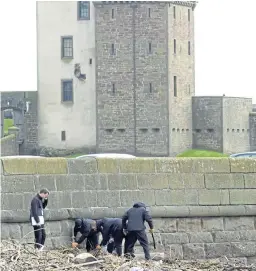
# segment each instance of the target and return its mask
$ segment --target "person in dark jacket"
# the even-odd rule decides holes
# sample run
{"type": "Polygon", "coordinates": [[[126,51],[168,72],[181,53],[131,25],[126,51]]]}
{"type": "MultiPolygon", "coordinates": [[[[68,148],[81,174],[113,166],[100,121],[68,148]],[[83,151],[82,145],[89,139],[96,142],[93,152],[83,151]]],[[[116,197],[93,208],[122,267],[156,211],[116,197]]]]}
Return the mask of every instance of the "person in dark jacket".
{"type": "Polygon", "coordinates": [[[86,248],[87,252],[88,252],[95,249],[100,249],[99,240],[98,235],[101,230],[99,225],[100,221],[96,221],[91,219],[87,219],[77,218],[75,221],[74,233],[72,245],[73,248],[77,247],[80,244],[86,239],[87,239],[86,244],[86,248]],[[77,240],[76,238],[79,231],[81,234],[81,237],[77,240]]]}
{"type": "Polygon", "coordinates": [[[108,252],[112,253],[114,249],[115,249],[118,256],[122,256],[122,242],[125,237],[123,230],[122,223],[122,219],[118,218],[103,218],[101,223],[102,229],[102,233],[103,239],[101,244],[108,252]],[[111,238],[112,237],[114,241],[114,244],[109,242],[111,238]]]}
{"type": "Polygon", "coordinates": [[[48,190],[44,188],[45,189],[41,189],[39,193],[33,198],[31,202],[30,215],[30,220],[32,225],[34,229],[35,243],[35,248],[39,250],[43,250],[45,242],[46,236],[44,225],[45,221],[44,220],[44,214],[43,209],[45,209],[48,203],[49,190],[48,192],[48,190]]]}
{"type": "Polygon", "coordinates": [[[138,240],[144,251],[145,257],[148,261],[150,259],[149,246],[148,239],[145,230],[146,228],[144,224],[146,220],[147,224],[148,223],[150,230],[151,233],[153,233],[153,223],[152,218],[146,209],[146,207],[144,203],[139,202],[134,204],[132,208],[127,211],[122,218],[122,223],[124,231],[124,233],[126,236],[126,245],[125,243],[126,251],[126,256],[130,256],[134,257],[133,250],[134,252],[134,246],[137,240],[138,240]]]}

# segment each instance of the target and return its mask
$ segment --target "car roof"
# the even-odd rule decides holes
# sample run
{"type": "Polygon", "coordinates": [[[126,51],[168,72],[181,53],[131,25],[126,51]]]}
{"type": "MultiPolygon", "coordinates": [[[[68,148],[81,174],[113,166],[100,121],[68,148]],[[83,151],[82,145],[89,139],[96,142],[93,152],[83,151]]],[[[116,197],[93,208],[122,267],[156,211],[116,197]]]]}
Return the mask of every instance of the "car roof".
{"type": "Polygon", "coordinates": [[[84,158],[88,157],[103,158],[135,158],[137,157],[129,154],[125,154],[111,153],[100,153],[98,154],[92,154],[84,155],[76,157],[76,159],[84,158]]]}
{"type": "Polygon", "coordinates": [[[244,153],[239,153],[231,154],[230,157],[234,157],[242,155],[256,155],[256,152],[242,152],[244,153]]]}

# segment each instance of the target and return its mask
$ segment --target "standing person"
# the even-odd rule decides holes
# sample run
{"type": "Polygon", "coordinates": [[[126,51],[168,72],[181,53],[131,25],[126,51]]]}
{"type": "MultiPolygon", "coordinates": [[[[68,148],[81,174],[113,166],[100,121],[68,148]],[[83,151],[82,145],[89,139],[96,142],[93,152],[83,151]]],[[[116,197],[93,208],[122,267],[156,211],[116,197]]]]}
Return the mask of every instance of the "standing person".
{"type": "Polygon", "coordinates": [[[146,207],[144,203],[139,202],[134,204],[132,208],[131,208],[126,212],[122,218],[122,223],[124,231],[124,233],[126,236],[126,245],[125,243],[126,256],[130,256],[134,257],[133,250],[134,252],[134,246],[137,240],[138,240],[140,244],[143,248],[146,260],[150,260],[149,246],[148,239],[145,230],[146,228],[144,224],[146,220],[150,228],[150,232],[153,233],[153,223],[152,218],[146,209],[146,207]]]}
{"type": "Polygon", "coordinates": [[[73,238],[72,247],[73,248],[77,247],[80,244],[87,238],[86,247],[87,252],[96,249],[94,248],[99,249],[101,248],[99,244],[98,234],[100,230],[97,221],[91,219],[87,219],[77,218],[75,221],[74,234],[73,238]],[[83,235],[77,240],[76,238],[79,231],[83,235]]]}
{"type": "Polygon", "coordinates": [[[124,236],[122,224],[122,219],[118,218],[105,218],[103,219],[102,220],[102,232],[103,238],[101,246],[102,245],[110,253],[115,249],[118,256],[122,256],[122,243],[124,236]],[[112,237],[114,241],[114,245],[108,244],[111,238],[112,237]]]}
{"type": "Polygon", "coordinates": [[[43,250],[46,237],[46,235],[44,225],[45,221],[44,220],[44,214],[43,209],[45,209],[48,203],[48,201],[49,191],[45,188],[41,189],[39,193],[32,199],[31,204],[30,213],[30,217],[31,223],[34,229],[35,243],[35,248],[39,250],[43,250]]]}

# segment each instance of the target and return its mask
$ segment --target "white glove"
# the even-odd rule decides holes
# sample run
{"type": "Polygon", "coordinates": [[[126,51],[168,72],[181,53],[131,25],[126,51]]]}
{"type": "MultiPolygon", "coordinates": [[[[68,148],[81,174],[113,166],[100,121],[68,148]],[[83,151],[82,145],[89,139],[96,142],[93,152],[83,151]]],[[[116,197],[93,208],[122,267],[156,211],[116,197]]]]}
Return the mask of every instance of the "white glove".
{"type": "Polygon", "coordinates": [[[38,223],[35,225],[40,227],[41,225],[42,224],[38,223]]]}
{"type": "Polygon", "coordinates": [[[114,239],[112,238],[110,238],[109,242],[110,244],[114,242],[114,239]]]}

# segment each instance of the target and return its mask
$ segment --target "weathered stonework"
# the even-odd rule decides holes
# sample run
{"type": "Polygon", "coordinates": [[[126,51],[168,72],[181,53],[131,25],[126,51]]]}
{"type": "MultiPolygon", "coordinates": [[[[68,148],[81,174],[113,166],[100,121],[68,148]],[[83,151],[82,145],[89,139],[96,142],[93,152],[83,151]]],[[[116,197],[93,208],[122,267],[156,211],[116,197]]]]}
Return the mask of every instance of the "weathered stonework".
{"type": "MultiPolygon", "coordinates": [[[[166,257],[173,259],[205,259],[226,257],[230,260],[241,261],[251,263],[255,262],[256,244],[256,184],[255,179],[256,171],[255,162],[250,159],[231,159],[225,158],[203,159],[176,159],[172,158],[124,159],[117,160],[88,158],[84,160],[56,158],[20,159],[1,159],[0,164],[3,168],[1,179],[1,239],[21,239],[21,242],[34,242],[33,234],[31,225],[28,221],[30,204],[31,199],[40,188],[46,187],[50,190],[49,203],[45,213],[46,217],[47,247],[57,248],[61,246],[70,246],[74,219],[79,216],[86,218],[121,217],[127,209],[131,207],[135,201],[142,201],[148,206],[154,220],[155,236],[158,251],[165,252],[166,257]]],[[[152,245],[152,237],[148,235],[150,245],[152,245]]],[[[141,248],[136,247],[136,252],[141,252],[141,248]]]]}

